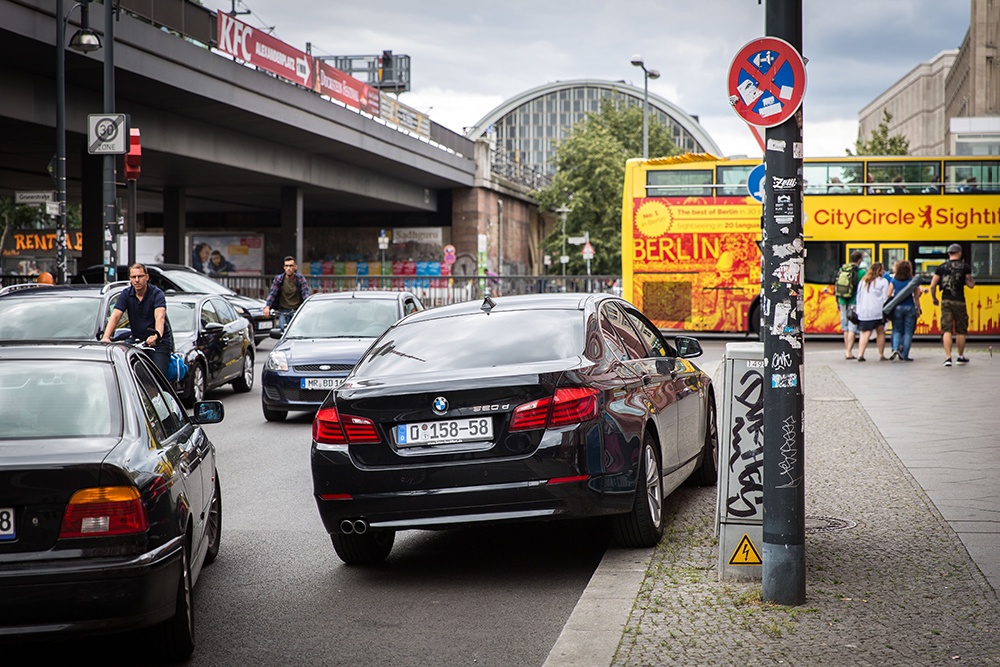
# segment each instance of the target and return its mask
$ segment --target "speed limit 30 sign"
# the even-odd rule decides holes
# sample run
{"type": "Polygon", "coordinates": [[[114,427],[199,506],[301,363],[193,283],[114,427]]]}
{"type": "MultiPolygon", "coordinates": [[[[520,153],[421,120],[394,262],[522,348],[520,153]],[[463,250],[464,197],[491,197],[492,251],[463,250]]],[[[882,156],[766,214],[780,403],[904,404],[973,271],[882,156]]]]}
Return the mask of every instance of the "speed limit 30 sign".
{"type": "Polygon", "coordinates": [[[88,153],[93,154],[123,154],[128,151],[129,135],[125,114],[89,114],[88,119],[88,153]]]}

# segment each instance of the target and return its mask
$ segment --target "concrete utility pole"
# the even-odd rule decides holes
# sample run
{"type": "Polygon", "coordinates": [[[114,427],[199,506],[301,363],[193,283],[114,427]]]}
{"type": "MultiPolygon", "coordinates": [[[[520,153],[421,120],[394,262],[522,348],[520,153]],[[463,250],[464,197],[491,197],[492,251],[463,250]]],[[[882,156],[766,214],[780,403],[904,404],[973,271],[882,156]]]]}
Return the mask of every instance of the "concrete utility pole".
{"type": "MultiPolygon", "coordinates": [[[[803,185],[802,180],[802,111],[800,107],[793,116],[779,125],[767,128],[765,154],[766,176],[763,235],[762,296],[764,319],[765,392],[764,397],[764,477],[762,573],[763,601],[796,606],[805,602],[804,427],[803,371],[803,280],[804,242],[802,222],[803,185]]],[[[802,49],[802,0],[766,0],[765,31],[767,36],[784,40],[800,54],[802,49]]]]}

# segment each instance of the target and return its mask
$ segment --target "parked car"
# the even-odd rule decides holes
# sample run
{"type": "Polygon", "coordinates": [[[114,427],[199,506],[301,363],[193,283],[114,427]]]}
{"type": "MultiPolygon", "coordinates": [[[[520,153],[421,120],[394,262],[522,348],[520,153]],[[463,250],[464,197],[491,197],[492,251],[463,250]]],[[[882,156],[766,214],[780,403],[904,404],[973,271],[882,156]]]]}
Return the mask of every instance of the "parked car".
{"type": "MultiPolygon", "coordinates": [[[[241,295],[188,266],[176,264],[145,264],[151,283],[166,292],[174,291],[179,292],[204,293],[222,296],[235,308],[238,313],[250,322],[254,336],[255,344],[259,344],[276,325],[276,318],[263,316],[264,300],[241,295]]],[[[99,265],[89,267],[75,278],[75,282],[98,284],[104,281],[104,267],[99,265]]],[[[118,266],[118,275],[128,275],[128,266],[118,266]]]]}
{"type": "MultiPolygon", "coordinates": [[[[128,284],[127,280],[103,285],[69,285],[47,286],[43,289],[19,289],[0,295],[0,341],[23,340],[98,340],[102,335],[109,316],[120,293],[128,284]]],[[[124,314],[118,325],[118,331],[128,327],[128,314],[124,314]]]]}
{"type": "MultiPolygon", "coordinates": [[[[150,628],[157,653],[183,660],[194,650],[193,591],[203,567],[216,559],[220,549],[222,500],[215,449],[200,425],[222,421],[224,410],[220,401],[199,402],[190,417],[146,355],[128,344],[76,343],[0,343],[0,637],[5,643],[25,639],[150,628]]],[[[11,647],[0,646],[5,657],[11,647]]]]}
{"type": "Polygon", "coordinates": [[[272,331],[272,337],[280,338],[265,362],[261,377],[263,414],[268,421],[282,421],[289,411],[316,411],[331,389],[339,385],[372,342],[394,323],[407,314],[423,310],[422,302],[409,291],[359,291],[354,292],[314,293],[304,301],[284,332],[272,331]]]}
{"type": "Polygon", "coordinates": [[[174,341],[174,352],[183,356],[188,369],[183,379],[174,384],[184,404],[188,407],[203,399],[206,391],[230,383],[236,392],[242,393],[251,391],[254,381],[254,342],[249,322],[239,315],[224,297],[207,294],[184,294],[172,292],[166,295],[167,317],[170,322],[174,341]]]}
{"type": "Polygon", "coordinates": [[[343,383],[328,395],[314,418],[311,451],[314,493],[322,520],[339,557],[347,563],[375,563],[390,554],[396,530],[445,528],[474,524],[610,516],[617,542],[626,547],[650,547],[663,536],[663,498],[687,479],[705,486],[716,482],[718,449],[715,396],[710,378],[689,360],[702,352],[697,340],[677,335],[672,346],[649,320],[627,301],[612,295],[567,293],[504,297],[440,307],[413,314],[394,325],[367,350],[343,383]]]}

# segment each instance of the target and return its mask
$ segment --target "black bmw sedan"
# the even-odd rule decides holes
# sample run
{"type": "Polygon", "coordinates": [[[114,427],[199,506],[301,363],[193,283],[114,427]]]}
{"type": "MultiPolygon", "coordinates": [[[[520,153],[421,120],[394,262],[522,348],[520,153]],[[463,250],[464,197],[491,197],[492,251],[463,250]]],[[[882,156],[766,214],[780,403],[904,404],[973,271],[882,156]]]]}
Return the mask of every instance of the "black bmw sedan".
{"type": "Polygon", "coordinates": [[[393,326],[369,348],[342,385],[329,395],[314,418],[311,457],[314,492],[322,520],[339,557],[347,563],[373,563],[388,557],[398,529],[432,529],[500,522],[610,516],[617,542],[626,547],[654,546],[663,534],[663,498],[690,477],[695,484],[715,484],[718,449],[715,396],[710,378],[689,360],[702,352],[697,340],[679,335],[672,346],[646,317],[624,299],[605,294],[557,294],[508,297],[442,307],[413,314],[393,326]]]}
{"type": "Polygon", "coordinates": [[[204,566],[214,560],[220,549],[222,500],[214,446],[199,424],[221,422],[223,405],[215,400],[195,404],[193,417],[186,414],[177,397],[143,352],[126,345],[93,343],[33,344],[0,343],[0,645],[0,655],[10,655],[10,641],[149,628],[159,650],[172,659],[184,659],[193,651],[193,588],[204,566]]]}

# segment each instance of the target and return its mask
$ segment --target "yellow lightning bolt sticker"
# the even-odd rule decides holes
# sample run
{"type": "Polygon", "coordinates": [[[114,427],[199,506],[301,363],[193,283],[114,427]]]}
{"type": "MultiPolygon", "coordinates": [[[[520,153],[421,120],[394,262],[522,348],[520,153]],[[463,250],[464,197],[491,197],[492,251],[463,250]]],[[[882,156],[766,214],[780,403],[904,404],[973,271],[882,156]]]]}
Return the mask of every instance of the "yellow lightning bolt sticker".
{"type": "Polygon", "coordinates": [[[744,534],[738,545],[732,555],[728,563],[730,565],[762,565],[762,561],[758,551],[754,546],[748,535],[744,534]]]}

